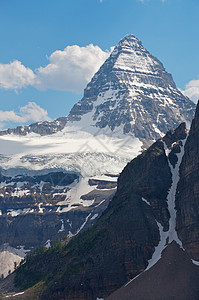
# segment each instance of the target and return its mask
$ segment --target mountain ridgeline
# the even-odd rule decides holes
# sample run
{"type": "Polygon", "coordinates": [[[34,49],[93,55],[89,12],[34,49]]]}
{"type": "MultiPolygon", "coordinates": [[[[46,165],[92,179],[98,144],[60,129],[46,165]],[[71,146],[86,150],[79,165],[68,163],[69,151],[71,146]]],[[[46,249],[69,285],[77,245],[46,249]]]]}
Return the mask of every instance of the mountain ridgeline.
{"type": "MultiPolygon", "coordinates": [[[[73,238],[67,245],[59,243],[59,246],[34,253],[27,257],[26,262],[16,272],[15,283],[22,288],[28,288],[40,282],[43,286],[39,299],[93,300],[99,298],[105,298],[126,283],[147,269],[151,270],[161,256],[164,249],[168,251],[175,241],[177,247],[183,247],[190,265],[194,266],[190,259],[195,261],[199,260],[199,246],[198,242],[199,226],[199,204],[198,191],[199,181],[197,175],[199,171],[197,162],[199,149],[199,104],[189,134],[184,122],[176,129],[169,132],[126,166],[119,177],[117,191],[109,205],[95,225],[86,231],[73,238]]],[[[197,300],[198,291],[191,299],[197,300]]],[[[174,269],[175,275],[178,274],[178,269],[174,269]]],[[[166,287],[164,296],[168,294],[166,287]]],[[[171,295],[165,299],[173,299],[171,295]]],[[[197,280],[193,275],[192,281],[197,280]]],[[[146,294],[143,299],[148,299],[146,294]]],[[[110,299],[121,299],[114,297],[110,299]]],[[[183,297],[179,299],[188,299],[183,297]]]]}
{"type": "Polygon", "coordinates": [[[175,128],[182,122],[187,120],[192,121],[195,105],[177,89],[173,80],[171,74],[167,73],[161,62],[147,51],[136,37],[132,35],[126,35],[114,49],[110,56],[95,75],[85,89],[83,99],[76,104],[72,109],[68,117],[70,125],[73,122],[81,124],[81,120],[90,112],[91,125],[97,128],[108,128],[113,132],[117,132],[120,127],[124,134],[133,134],[143,142],[145,146],[150,144],[165,134],[169,130],[175,128]]]}
{"type": "Polygon", "coordinates": [[[35,123],[29,126],[20,126],[15,129],[11,129],[0,132],[0,135],[11,134],[26,135],[31,132],[43,135],[52,134],[62,130],[66,127],[76,126],[87,131],[91,131],[95,134],[99,133],[100,129],[104,129],[106,134],[134,135],[144,143],[144,147],[148,146],[153,142],[164,135],[169,130],[175,128],[184,121],[191,122],[195,109],[195,105],[177,89],[173,80],[171,74],[167,73],[161,62],[147,51],[143,46],[140,40],[133,35],[126,35],[115,47],[109,58],[105,62],[94,76],[85,89],[83,98],[76,103],[67,117],[60,118],[52,122],[35,123]]]}

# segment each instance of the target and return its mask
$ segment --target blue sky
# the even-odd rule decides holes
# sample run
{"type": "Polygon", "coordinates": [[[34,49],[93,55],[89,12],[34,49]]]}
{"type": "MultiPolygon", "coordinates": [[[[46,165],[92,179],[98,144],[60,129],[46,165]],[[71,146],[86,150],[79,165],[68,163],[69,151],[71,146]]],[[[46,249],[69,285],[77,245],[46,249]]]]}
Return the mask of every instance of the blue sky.
{"type": "Polygon", "coordinates": [[[84,87],[93,74],[108,56],[111,47],[117,44],[121,38],[130,33],[138,37],[146,48],[163,63],[167,71],[171,73],[178,87],[194,100],[199,99],[199,42],[198,35],[199,27],[198,23],[199,7],[199,0],[146,0],[142,1],[136,0],[22,0],[0,0],[0,39],[1,43],[0,52],[0,128],[30,123],[37,120],[52,119],[68,114],[74,103],[81,99],[84,87]]]}

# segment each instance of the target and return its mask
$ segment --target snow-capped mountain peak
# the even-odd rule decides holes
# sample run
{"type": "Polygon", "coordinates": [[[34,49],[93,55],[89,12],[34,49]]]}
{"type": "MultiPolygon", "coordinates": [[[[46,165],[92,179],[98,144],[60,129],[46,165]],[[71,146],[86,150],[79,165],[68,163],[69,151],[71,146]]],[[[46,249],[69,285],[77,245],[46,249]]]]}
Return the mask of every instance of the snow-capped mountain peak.
{"type": "Polygon", "coordinates": [[[154,57],[143,47],[142,42],[133,35],[128,35],[121,39],[120,41],[112,53],[111,56],[116,59],[114,66],[115,69],[128,70],[137,73],[144,73],[148,74],[153,73],[158,74],[158,70],[165,71],[163,65],[154,57]]]}
{"type": "Polygon", "coordinates": [[[124,135],[129,134],[133,135],[142,141],[144,145],[149,144],[166,133],[169,129],[174,128],[184,120],[191,121],[195,105],[178,90],[172,78],[171,74],[167,73],[160,61],[149,53],[142,45],[141,41],[133,35],[126,35],[118,44],[114,49],[110,56],[95,75],[87,86],[84,92],[84,97],[72,109],[68,117],[67,127],[74,125],[80,128],[83,127],[83,116],[86,116],[87,122],[87,130],[95,128],[95,132],[105,128],[113,134],[119,131],[124,135]]]}

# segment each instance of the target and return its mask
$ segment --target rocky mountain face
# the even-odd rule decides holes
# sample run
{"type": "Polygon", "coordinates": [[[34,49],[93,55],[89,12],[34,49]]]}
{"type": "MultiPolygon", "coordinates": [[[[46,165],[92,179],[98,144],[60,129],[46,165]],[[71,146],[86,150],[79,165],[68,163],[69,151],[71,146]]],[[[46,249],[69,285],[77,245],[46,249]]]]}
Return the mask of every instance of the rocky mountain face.
{"type": "MultiPolygon", "coordinates": [[[[87,190],[81,189],[81,182],[83,179],[76,174],[59,172],[54,172],[43,175],[15,176],[11,177],[0,175],[0,224],[1,228],[0,237],[0,244],[3,250],[9,252],[18,254],[18,250],[24,247],[25,253],[44,244],[47,249],[58,238],[65,238],[74,236],[83,230],[94,224],[97,219],[105,209],[115,192],[117,177],[110,177],[107,175],[107,180],[94,179],[90,180],[86,179],[87,190]],[[78,186],[80,190],[75,192],[72,186],[78,186]]],[[[3,275],[7,276],[9,270],[13,271],[15,262],[19,263],[21,255],[20,254],[17,260],[15,256],[11,267],[7,268],[1,270],[3,275]]],[[[4,256],[4,260],[9,259],[8,256],[4,256]]]]}
{"type": "Polygon", "coordinates": [[[0,131],[0,136],[3,136],[8,134],[12,134],[24,136],[30,133],[35,133],[41,135],[41,136],[53,134],[62,130],[66,124],[67,120],[67,118],[65,117],[61,117],[53,121],[37,122],[32,124],[28,126],[18,126],[17,128],[0,131]]]}
{"type": "MultiPolygon", "coordinates": [[[[48,246],[58,237],[72,237],[95,223],[105,209],[115,193],[117,177],[127,163],[158,138],[162,137],[169,129],[177,127],[182,121],[190,122],[193,116],[195,105],[177,89],[171,75],[166,72],[162,64],[145,49],[140,41],[132,35],[128,35],[121,40],[109,57],[92,79],[85,89],[83,98],[72,109],[69,115],[51,122],[34,123],[29,126],[20,126],[15,129],[10,129],[0,132],[0,222],[1,226],[0,243],[5,248],[5,244],[15,248],[14,252],[22,246],[28,251],[42,244],[48,246]]],[[[185,137],[185,128],[182,124],[176,132],[170,131],[165,138],[165,145],[159,140],[147,153],[146,158],[137,160],[135,167],[138,173],[140,163],[147,172],[131,174],[137,178],[136,188],[140,193],[132,191],[132,197],[137,199],[132,213],[145,237],[148,231],[150,236],[137,245],[138,234],[130,239],[129,245],[135,242],[135,253],[142,253],[145,258],[141,257],[137,267],[135,258],[129,253],[128,263],[131,259],[136,266],[134,272],[130,266],[128,275],[122,266],[120,274],[124,274],[123,281],[137,273],[146,266],[147,259],[151,254],[158,239],[159,234],[157,222],[167,231],[169,227],[169,212],[165,199],[167,192],[172,180],[170,167],[165,156],[164,147],[168,147],[170,164],[174,167],[178,160],[178,154],[181,149],[181,142],[185,137]],[[153,208],[153,213],[148,212],[146,218],[147,201],[140,206],[141,189],[143,199],[151,200],[153,208]],[[157,161],[157,166],[162,166],[161,173],[165,180],[159,179],[159,167],[152,173],[153,159],[157,161]],[[155,216],[152,228],[145,229],[144,225],[155,216]],[[150,180],[145,177],[148,171],[151,175],[150,180]],[[159,185],[163,190],[159,195],[159,185]],[[153,193],[149,187],[154,188],[153,193]]],[[[129,176],[124,174],[120,179],[130,188],[129,176]]],[[[120,286],[121,281],[117,278],[111,291],[120,286]]],[[[106,294],[110,292],[108,287],[102,292],[106,294]]],[[[117,233],[113,238],[118,241],[117,233]]],[[[127,197],[122,194],[125,203],[127,197]]],[[[130,170],[129,166],[124,170],[130,170]]],[[[182,230],[181,224],[178,230],[182,230]]],[[[117,244],[118,249],[122,246],[117,244]]]]}
{"type": "Polygon", "coordinates": [[[106,61],[92,79],[85,89],[83,99],[76,104],[72,109],[68,117],[69,121],[76,122],[80,124],[82,119],[90,113],[89,120],[94,128],[104,128],[117,132],[119,128],[123,134],[132,134],[144,142],[144,144],[148,144],[163,135],[169,130],[176,127],[185,120],[192,121],[194,105],[188,98],[184,97],[176,87],[171,75],[166,72],[161,62],[147,51],[142,45],[141,41],[132,35],[126,35],[119,43],[106,61]]]}
{"type": "MultiPolygon", "coordinates": [[[[15,283],[22,288],[30,287],[41,281],[47,283],[42,288],[39,299],[52,299],[91,300],[105,298],[140,274],[144,274],[139,278],[153,278],[156,273],[151,271],[158,268],[165,274],[158,279],[169,299],[173,299],[172,293],[167,293],[167,284],[163,285],[163,277],[166,282],[170,280],[170,275],[175,276],[175,272],[179,271],[180,259],[185,261],[190,271],[189,284],[182,288],[185,294],[191,292],[192,299],[198,299],[197,281],[199,276],[197,259],[199,252],[197,234],[198,236],[197,189],[198,179],[196,175],[199,171],[197,161],[197,145],[199,137],[198,125],[199,121],[199,104],[189,134],[184,122],[175,130],[170,131],[135,159],[128,163],[119,177],[118,182],[117,192],[100,218],[93,227],[73,238],[67,245],[63,244],[55,250],[51,249],[30,256],[22,266],[16,271],[15,283]],[[162,261],[161,257],[165,249],[166,259],[162,261]],[[167,266],[168,260],[171,260],[171,269],[167,266]]],[[[177,272],[182,283],[187,280],[183,277],[187,274],[183,268],[182,273],[177,272]]],[[[132,290],[131,299],[136,297],[135,285],[131,284],[132,290]]],[[[149,293],[153,285],[147,284],[149,293]]],[[[180,290],[173,294],[182,295],[180,290]]],[[[143,288],[137,291],[141,296],[143,288]]],[[[109,299],[121,299],[113,297],[109,299]]],[[[142,286],[146,283],[142,281],[142,286]]]]}
{"type": "Polygon", "coordinates": [[[176,227],[179,238],[183,241],[183,246],[187,252],[191,254],[192,258],[199,261],[199,194],[199,176],[198,178],[199,171],[198,167],[199,163],[199,106],[197,106],[195,117],[192,123],[190,132],[185,145],[185,151],[180,168],[180,180],[178,186],[176,197],[176,206],[177,212],[176,227]]]}

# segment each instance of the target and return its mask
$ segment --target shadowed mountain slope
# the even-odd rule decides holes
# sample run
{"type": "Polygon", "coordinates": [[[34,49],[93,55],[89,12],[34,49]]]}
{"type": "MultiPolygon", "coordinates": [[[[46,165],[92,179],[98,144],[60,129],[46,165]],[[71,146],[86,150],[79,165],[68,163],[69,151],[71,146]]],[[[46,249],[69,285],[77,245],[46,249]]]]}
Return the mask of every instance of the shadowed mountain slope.
{"type": "Polygon", "coordinates": [[[172,244],[168,245],[162,254],[162,258],[149,270],[143,273],[137,278],[111,295],[105,300],[175,300],[197,300],[199,297],[199,267],[193,264],[190,258],[185,251],[184,251],[173,241],[172,244]]]}

